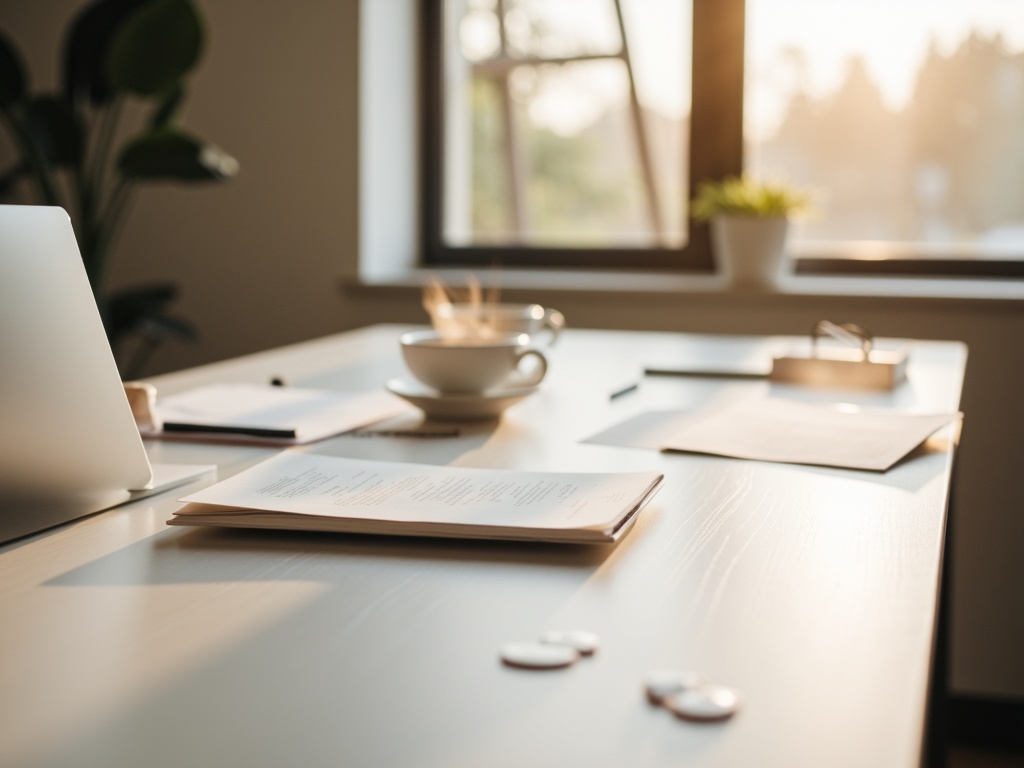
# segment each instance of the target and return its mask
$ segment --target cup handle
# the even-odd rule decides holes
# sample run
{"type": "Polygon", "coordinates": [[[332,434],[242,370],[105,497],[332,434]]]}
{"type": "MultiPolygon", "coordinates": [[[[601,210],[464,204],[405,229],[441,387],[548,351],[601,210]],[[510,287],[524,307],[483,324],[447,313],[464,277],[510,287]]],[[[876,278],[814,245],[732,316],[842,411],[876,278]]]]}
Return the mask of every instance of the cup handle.
{"type": "Polygon", "coordinates": [[[553,347],[565,325],[565,319],[563,314],[557,310],[549,308],[545,310],[543,321],[543,328],[547,330],[550,334],[550,338],[546,345],[553,347]]]}
{"type": "Polygon", "coordinates": [[[537,367],[528,373],[515,376],[509,381],[510,384],[519,387],[525,387],[536,386],[542,381],[546,374],[548,366],[548,361],[544,353],[539,349],[535,347],[529,347],[520,351],[517,356],[516,363],[517,368],[526,357],[533,356],[537,358],[537,367]]]}

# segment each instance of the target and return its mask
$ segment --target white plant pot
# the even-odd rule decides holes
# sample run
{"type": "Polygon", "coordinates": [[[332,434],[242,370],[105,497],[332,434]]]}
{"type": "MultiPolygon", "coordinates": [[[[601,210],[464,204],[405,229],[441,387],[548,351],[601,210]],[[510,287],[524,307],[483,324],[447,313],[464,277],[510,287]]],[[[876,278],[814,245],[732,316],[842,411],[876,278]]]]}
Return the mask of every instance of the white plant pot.
{"type": "Polygon", "coordinates": [[[712,247],[716,260],[733,285],[739,287],[763,290],[775,290],[783,269],[787,266],[786,245],[789,221],[786,217],[757,217],[734,215],[720,215],[712,218],[710,223],[712,247]]]}

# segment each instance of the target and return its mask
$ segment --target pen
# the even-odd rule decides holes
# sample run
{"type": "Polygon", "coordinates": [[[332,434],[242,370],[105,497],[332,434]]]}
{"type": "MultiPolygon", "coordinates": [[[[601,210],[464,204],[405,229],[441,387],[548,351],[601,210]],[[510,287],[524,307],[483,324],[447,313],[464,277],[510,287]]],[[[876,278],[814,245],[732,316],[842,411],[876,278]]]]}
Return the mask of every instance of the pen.
{"type": "Polygon", "coordinates": [[[221,425],[211,425],[193,424],[178,422],[163,422],[163,431],[181,433],[209,433],[242,435],[265,438],[276,438],[293,439],[297,438],[297,431],[293,428],[267,428],[221,425]]]}
{"type": "Polygon", "coordinates": [[[700,378],[726,378],[749,379],[763,379],[768,377],[769,373],[768,369],[740,369],[724,370],[669,368],[645,368],[645,375],[693,377],[700,378]]]}
{"type": "Polygon", "coordinates": [[[613,400],[634,391],[638,389],[639,385],[639,381],[630,384],[618,390],[612,392],[609,399],[613,400]]]}
{"type": "Polygon", "coordinates": [[[364,430],[351,432],[350,434],[357,437],[374,437],[378,436],[393,437],[439,438],[448,437],[457,437],[461,434],[458,429],[448,429],[446,430],[427,431],[409,430],[364,430]]]}

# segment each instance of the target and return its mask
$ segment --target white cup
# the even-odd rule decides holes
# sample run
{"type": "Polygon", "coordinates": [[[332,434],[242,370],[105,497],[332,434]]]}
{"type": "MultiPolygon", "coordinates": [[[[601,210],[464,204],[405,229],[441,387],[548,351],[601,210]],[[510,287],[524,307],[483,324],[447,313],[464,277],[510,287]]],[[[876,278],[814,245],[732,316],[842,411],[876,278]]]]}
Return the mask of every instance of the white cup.
{"type": "Polygon", "coordinates": [[[484,303],[450,303],[440,304],[429,310],[433,327],[443,337],[453,339],[483,339],[500,337],[516,333],[527,333],[533,341],[541,341],[548,346],[553,346],[565,324],[564,316],[559,311],[534,304],[484,303]]]}
{"type": "Polygon", "coordinates": [[[547,372],[547,359],[540,349],[529,345],[529,337],[525,334],[510,334],[484,339],[449,339],[434,331],[418,331],[404,334],[399,338],[404,361],[411,374],[424,384],[447,394],[476,394],[500,386],[513,387],[527,387],[539,384],[547,372]],[[520,371],[520,364],[527,357],[535,358],[537,364],[530,371],[520,371]]]}

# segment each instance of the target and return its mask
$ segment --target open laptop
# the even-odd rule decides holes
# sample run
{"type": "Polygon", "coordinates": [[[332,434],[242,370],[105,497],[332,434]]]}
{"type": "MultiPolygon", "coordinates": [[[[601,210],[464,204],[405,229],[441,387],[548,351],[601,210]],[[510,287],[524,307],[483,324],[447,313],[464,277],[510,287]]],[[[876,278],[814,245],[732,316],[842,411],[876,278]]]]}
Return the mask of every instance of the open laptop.
{"type": "Polygon", "coordinates": [[[214,469],[189,465],[151,465],[130,408],[83,265],[69,216],[59,207],[0,205],[0,543],[181,484],[214,469]]]}

